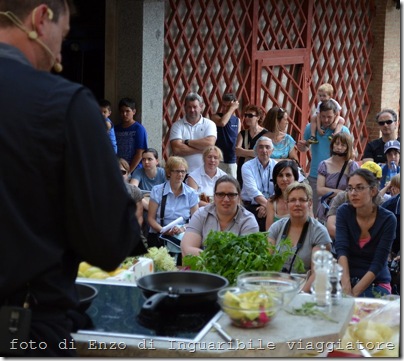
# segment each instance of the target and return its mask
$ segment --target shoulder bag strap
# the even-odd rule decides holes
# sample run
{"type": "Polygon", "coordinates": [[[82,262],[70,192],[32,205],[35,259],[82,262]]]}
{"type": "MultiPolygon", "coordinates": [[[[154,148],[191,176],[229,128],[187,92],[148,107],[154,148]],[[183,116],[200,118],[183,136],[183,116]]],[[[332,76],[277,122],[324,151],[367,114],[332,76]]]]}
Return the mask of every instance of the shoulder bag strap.
{"type": "Polygon", "coordinates": [[[249,149],[250,143],[248,139],[248,129],[245,129],[244,132],[245,132],[244,135],[244,143],[245,149],[249,149]]]}
{"type": "Polygon", "coordinates": [[[296,250],[293,257],[288,271],[286,272],[290,274],[295,260],[298,252],[304,243],[306,236],[309,224],[309,219],[307,219],[306,223],[305,223],[300,236],[298,242],[296,246],[296,250]]]}
{"type": "Polygon", "coordinates": [[[167,194],[164,194],[165,189],[167,181],[163,186],[162,197],[160,212],[160,224],[163,228],[164,224],[164,218],[166,202],[167,198],[167,194]]]}
{"type": "Polygon", "coordinates": [[[338,189],[339,184],[342,177],[348,164],[348,161],[345,161],[343,165],[336,184],[336,189],[338,189]]]}

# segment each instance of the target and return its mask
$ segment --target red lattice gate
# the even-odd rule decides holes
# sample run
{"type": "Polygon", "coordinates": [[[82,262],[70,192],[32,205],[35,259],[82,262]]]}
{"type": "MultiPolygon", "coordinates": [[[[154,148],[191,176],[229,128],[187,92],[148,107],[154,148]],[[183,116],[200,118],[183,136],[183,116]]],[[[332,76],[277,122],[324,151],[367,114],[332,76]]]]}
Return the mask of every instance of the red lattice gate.
{"type": "MultiPolygon", "coordinates": [[[[366,120],[370,105],[367,91],[371,74],[369,57],[372,41],[370,28],[373,11],[372,1],[342,0],[196,0],[168,0],[166,4],[165,34],[163,156],[167,158],[169,129],[172,123],[183,116],[183,105],[186,94],[191,91],[198,92],[205,100],[204,115],[208,116],[217,111],[218,101],[224,92],[235,92],[241,102],[241,108],[249,103],[260,105],[267,110],[275,105],[285,108],[290,116],[291,127],[289,131],[296,140],[301,139],[303,129],[316,102],[316,90],[321,83],[330,82],[335,88],[335,97],[342,106],[342,114],[354,136],[358,157],[362,155],[367,139],[366,120]]],[[[303,153],[300,160],[305,164],[306,160],[303,153]]]]}

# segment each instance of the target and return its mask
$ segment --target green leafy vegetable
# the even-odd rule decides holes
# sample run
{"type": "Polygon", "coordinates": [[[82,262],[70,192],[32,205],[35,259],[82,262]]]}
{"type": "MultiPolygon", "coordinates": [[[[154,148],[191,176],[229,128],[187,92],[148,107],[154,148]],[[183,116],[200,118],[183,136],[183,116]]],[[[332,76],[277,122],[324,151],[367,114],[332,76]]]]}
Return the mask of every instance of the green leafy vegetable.
{"type": "Polygon", "coordinates": [[[325,313],[316,308],[317,304],[314,302],[305,302],[302,306],[301,308],[295,308],[291,311],[285,309],[285,311],[291,314],[301,316],[318,316],[326,320],[336,323],[338,323],[339,322],[335,320],[330,317],[325,313]]]}
{"type": "Polygon", "coordinates": [[[176,263],[174,259],[168,252],[166,247],[162,247],[158,248],[156,247],[152,247],[148,249],[148,252],[142,257],[150,258],[153,260],[154,264],[155,271],[177,271],[176,263]]]}
{"type": "MultiPolygon", "coordinates": [[[[258,271],[281,271],[284,264],[295,253],[292,249],[290,240],[286,239],[276,246],[268,243],[267,237],[267,233],[259,232],[241,236],[238,236],[230,232],[210,231],[204,243],[205,249],[201,252],[199,256],[188,255],[183,258],[183,265],[188,267],[192,270],[214,273],[222,276],[228,279],[230,284],[234,284],[238,275],[243,272],[258,271]]],[[[304,272],[304,268],[302,260],[297,256],[294,263],[298,272],[304,272]]]]}

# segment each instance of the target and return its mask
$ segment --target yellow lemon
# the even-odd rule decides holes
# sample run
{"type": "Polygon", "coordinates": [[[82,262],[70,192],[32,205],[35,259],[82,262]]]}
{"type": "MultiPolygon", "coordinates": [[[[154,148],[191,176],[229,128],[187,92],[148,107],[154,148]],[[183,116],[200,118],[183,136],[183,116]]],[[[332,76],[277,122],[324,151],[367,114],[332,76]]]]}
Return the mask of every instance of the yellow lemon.
{"type": "Polygon", "coordinates": [[[79,265],[79,271],[83,273],[91,267],[92,267],[89,263],[85,262],[81,262],[79,265]]]}
{"type": "Polygon", "coordinates": [[[102,271],[99,267],[92,266],[90,267],[84,272],[86,278],[87,277],[91,277],[92,274],[95,273],[102,271]]]}
{"type": "Polygon", "coordinates": [[[116,270],[109,272],[109,275],[113,277],[114,276],[116,276],[122,272],[126,270],[123,268],[117,268],[116,270]]]}
{"type": "Polygon", "coordinates": [[[95,279],[104,279],[110,276],[109,275],[107,272],[100,270],[102,271],[96,272],[91,274],[90,278],[95,279]]]}

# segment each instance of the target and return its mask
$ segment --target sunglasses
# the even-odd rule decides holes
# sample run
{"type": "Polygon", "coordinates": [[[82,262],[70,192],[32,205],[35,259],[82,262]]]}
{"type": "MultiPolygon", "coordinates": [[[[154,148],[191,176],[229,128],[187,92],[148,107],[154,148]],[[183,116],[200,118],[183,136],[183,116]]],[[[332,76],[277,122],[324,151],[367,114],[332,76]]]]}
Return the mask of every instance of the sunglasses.
{"type": "Polygon", "coordinates": [[[256,114],[246,113],[245,112],[244,117],[250,118],[257,117],[257,115],[256,114]]]}
{"type": "Polygon", "coordinates": [[[277,113],[277,117],[278,119],[282,119],[284,115],[286,112],[283,108],[279,108],[277,113]]]}
{"type": "Polygon", "coordinates": [[[379,121],[378,124],[380,126],[384,126],[385,124],[390,125],[395,121],[391,120],[387,120],[385,121],[379,121]]]}

